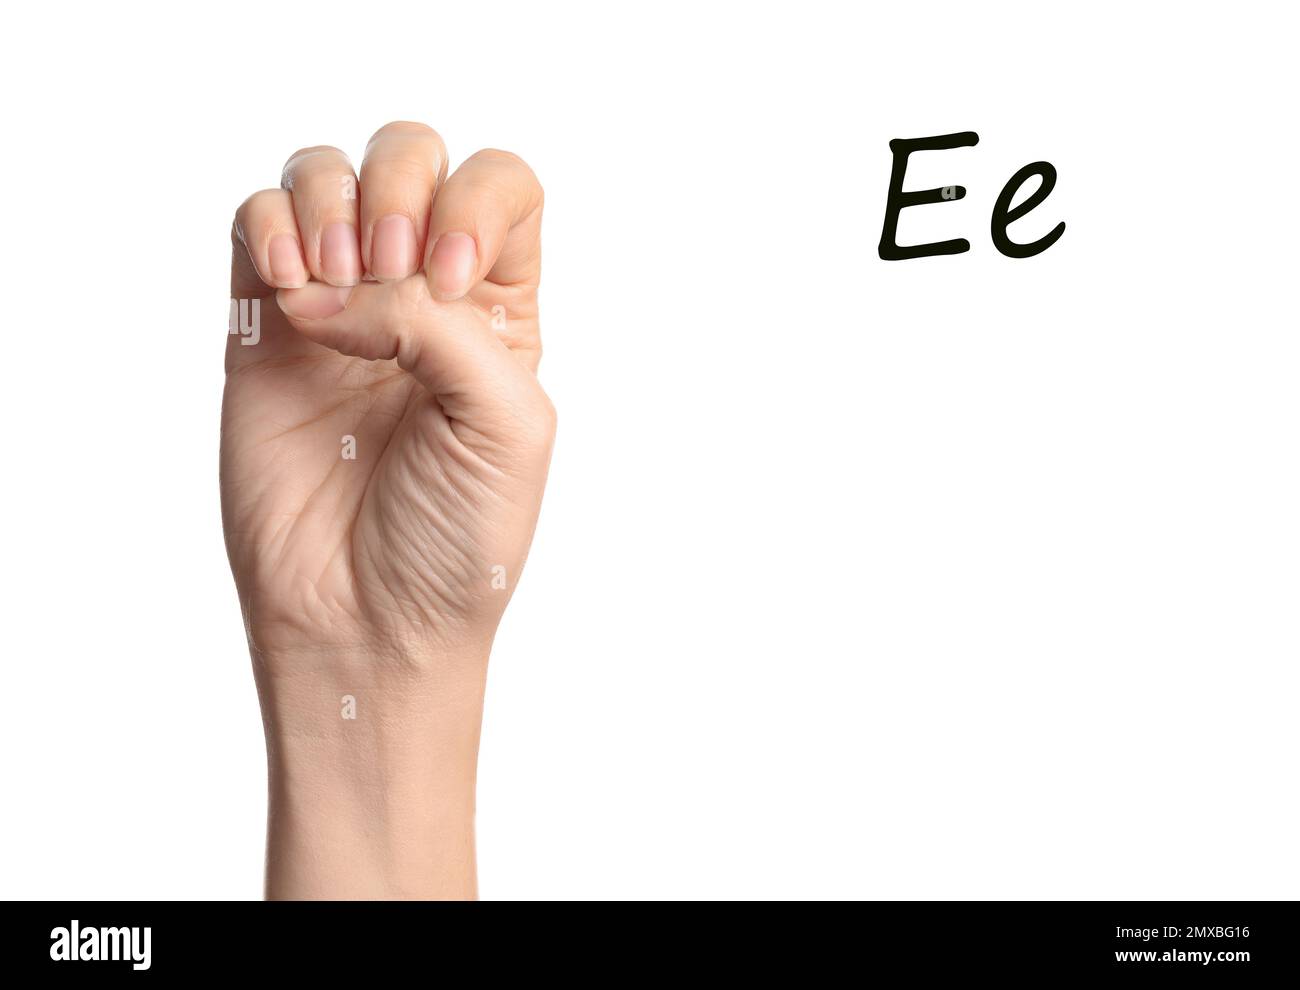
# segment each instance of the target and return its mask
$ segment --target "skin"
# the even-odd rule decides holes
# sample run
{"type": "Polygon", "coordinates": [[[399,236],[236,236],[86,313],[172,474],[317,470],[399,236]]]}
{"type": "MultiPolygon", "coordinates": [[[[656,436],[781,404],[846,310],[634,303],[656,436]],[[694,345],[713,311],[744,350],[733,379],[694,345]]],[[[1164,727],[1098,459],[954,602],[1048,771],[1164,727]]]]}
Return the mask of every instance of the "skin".
{"type": "Polygon", "coordinates": [[[535,377],[540,353],[537,301],[543,192],[528,165],[505,151],[479,151],[448,177],[443,140],[423,124],[396,121],[369,140],[358,177],[343,152],[324,146],[299,150],[284,165],[282,188],[255,193],[238,208],[232,234],[231,299],[259,301],[257,330],[228,335],[221,443],[221,493],[226,542],[244,617],[266,732],[269,774],[267,896],[271,898],[467,898],[476,896],[473,826],[475,775],[487,663],[496,628],[521,572],[539,511],[555,428],[555,412],[535,377]],[[355,719],[344,718],[346,695],[354,700],[355,719]],[[345,458],[345,437],[354,438],[354,459],[345,458]]]}

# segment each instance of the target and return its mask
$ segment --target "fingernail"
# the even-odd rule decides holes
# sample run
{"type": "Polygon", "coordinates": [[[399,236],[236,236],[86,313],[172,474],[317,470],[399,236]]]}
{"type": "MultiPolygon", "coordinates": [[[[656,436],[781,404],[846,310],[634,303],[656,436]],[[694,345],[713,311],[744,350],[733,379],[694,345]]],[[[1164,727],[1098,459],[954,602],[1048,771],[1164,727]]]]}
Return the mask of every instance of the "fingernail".
{"type": "Polygon", "coordinates": [[[321,262],[322,272],[326,280],[335,285],[342,286],[353,286],[359,281],[361,273],[361,260],[355,230],[351,225],[344,222],[336,222],[327,225],[322,231],[321,244],[321,262]]]}
{"type": "Polygon", "coordinates": [[[448,233],[440,236],[435,243],[430,256],[430,287],[435,297],[444,301],[450,301],[462,297],[472,287],[478,264],[476,244],[472,237],[463,233],[448,233]]]}
{"type": "Polygon", "coordinates": [[[291,288],[302,286],[307,282],[308,274],[304,265],[299,245],[295,238],[287,234],[277,234],[271,238],[268,247],[270,273],[276,287],[291,288]]]}
{"type": "Polygon", "coordinates": [[[370,273],[383,281],[403,279],[414,273],[417,267],[417,249],[415,229],[409,217],[397,213],[380,218],[374,226],[372,235],[370,273]]]}
{"type": "Polygon", "coordinates": [[[335,315],[344,309],[353,289],[349,287],[338,287],[319,282],[312,282],[301,288],[283,289],[277,293],[277,302],[282,312],[288,317],[307,320],[324,319],[335,315]]]}

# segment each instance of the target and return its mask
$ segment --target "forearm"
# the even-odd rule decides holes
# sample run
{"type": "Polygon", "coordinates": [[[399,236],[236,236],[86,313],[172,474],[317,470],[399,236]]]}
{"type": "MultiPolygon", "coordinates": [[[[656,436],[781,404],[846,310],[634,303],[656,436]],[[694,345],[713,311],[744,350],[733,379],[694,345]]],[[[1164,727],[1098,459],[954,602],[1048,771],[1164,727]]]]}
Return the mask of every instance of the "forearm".
{"type": "Polygon", "coordinates": [[[474,844],[475,777],[482,707],[484,662],[450,664],[438,678],[426,674],[376,678],[376,662],[338,664],[327,658],[314,658],[311,664],[255,663],[266,731],[269,779],[266,896],[271,899],[473,898],[477,895],[474,844]]]}

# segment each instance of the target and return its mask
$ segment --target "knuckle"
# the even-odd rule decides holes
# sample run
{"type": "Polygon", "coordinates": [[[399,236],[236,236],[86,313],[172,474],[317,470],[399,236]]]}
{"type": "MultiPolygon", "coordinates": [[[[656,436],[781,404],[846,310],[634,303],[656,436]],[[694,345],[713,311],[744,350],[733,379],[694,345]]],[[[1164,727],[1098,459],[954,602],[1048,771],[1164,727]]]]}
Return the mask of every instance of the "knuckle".
{"type": "Polygon", "coordinates": [[[445,147],[441,135],[431,127],[424,123],[412,121],[393,121],[384,125],[373,134],[368,143],[367,148],[382,138],[397,137],[423,141],[431,144],[441,152],[445,147]]]}
{"type": "Polygon", "coordinates": [[[486,148],[478,151],[471,156],[472,160],[526,169],[531,173],[531,169],[520,156],[512,152],[494,148],[486,148]]]}
{"type": "Polygon", "coordinates": [[[429,298],[427,285],[423,277],[410,277],[390,284],[392,306],[385,310],[385,314],[395,326],[406,327],[417,325],[429,298]]]}
{"type": "Polygon", "coordinates": [[[294,152],[286,161],[281,174],[281,187],[290,191],[304,173],[316,171],[316,167],[332,160],[340,160],[347,165],[349,161],[348,156],[335,146],[319,145],[302,148],[294,152]]]}
{"type": "Polygon", "coordinates": [[[508,185],[498,177],[480,174],[471,176],[465,176],[458,185],[458,197],[471,202],[484,201],[493,201],[508,191],[508,185]]]}
{"type": "Polygon", "coordinates": [[[409,156],[393,155],[374,159],[368,159],[363,165],[363,182],[374,182],[376,178],[375,171],[380,169],[384,181],[394,181],[427,184],[431,182],[436,173],[436,163],[409,156]]]}
{"type": "Polygon", "coordinates": [[[415,121],[397,120],[386,123],[376,131],[371,140],[382,135],[396,135],[439,138],[438,133],[426,123],[415,121]]]}
{"type": "Polygon", "coordinates": [[[249,225],[259,217],[267,217],[280,205],[284,195],[283,189],[264,189],[250,194],[237,208],[234,215],[233,226],[238,236],[242,239],[249,225]]]}
{"type": "Polygon", "coordinates": [[[476,152],[470,160],[490,167],[493,173],[500,176],[498,181],[503,185],[518,187],[521,183],[531,197],[540,205],[544,196],[544,190],[535,172],[522,157],[512,152],[493,148],[487,148],[476,152]]]}

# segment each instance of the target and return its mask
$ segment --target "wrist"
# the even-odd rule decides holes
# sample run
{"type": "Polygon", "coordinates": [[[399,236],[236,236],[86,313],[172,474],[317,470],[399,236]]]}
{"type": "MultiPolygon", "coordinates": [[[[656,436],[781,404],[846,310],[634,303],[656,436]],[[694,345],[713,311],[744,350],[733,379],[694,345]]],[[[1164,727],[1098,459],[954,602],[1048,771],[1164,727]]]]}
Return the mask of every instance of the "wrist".
{"type": "Polygon", "coordinates": [[[268,816],[267,896],[273,898],[462,898],[475,896],[473,832],[476,772],[486,658],[445,657],[435,664],[411,663],[411,657],[374,652],[364,655],[313,650],[254,657],[267,741],[269,790],[268,816]]]}

